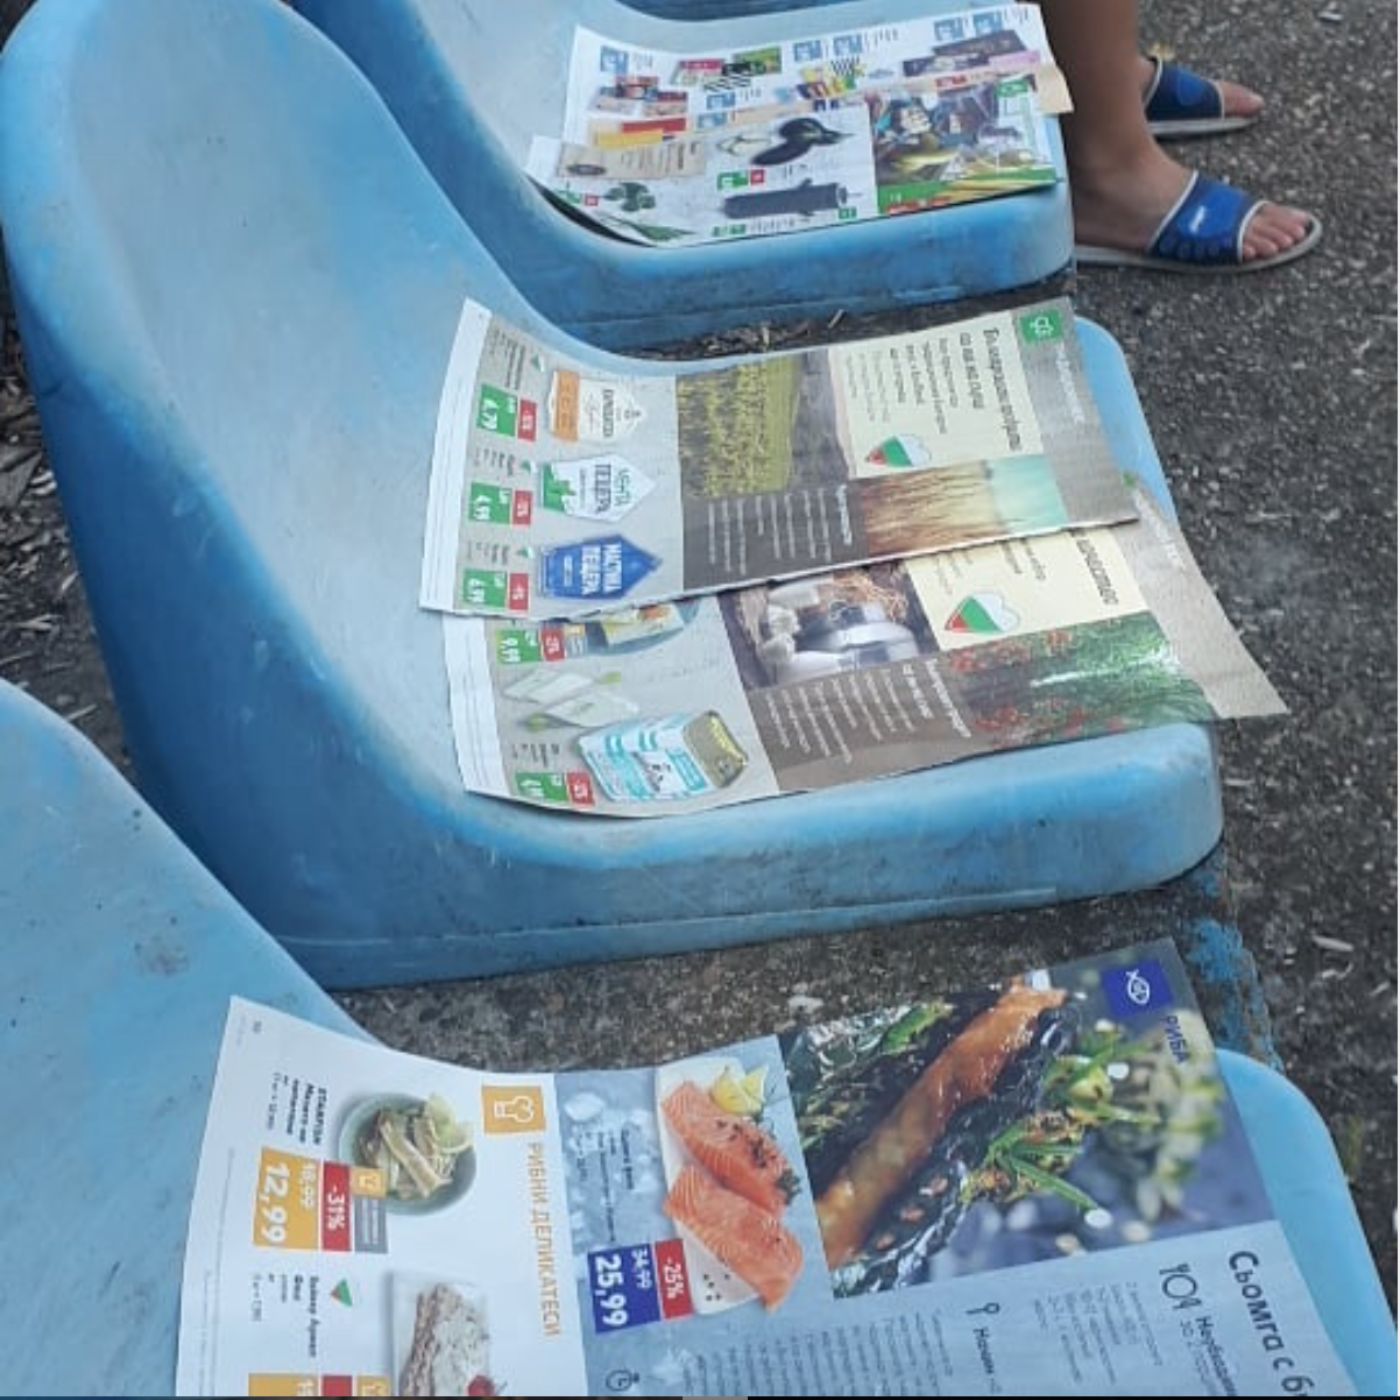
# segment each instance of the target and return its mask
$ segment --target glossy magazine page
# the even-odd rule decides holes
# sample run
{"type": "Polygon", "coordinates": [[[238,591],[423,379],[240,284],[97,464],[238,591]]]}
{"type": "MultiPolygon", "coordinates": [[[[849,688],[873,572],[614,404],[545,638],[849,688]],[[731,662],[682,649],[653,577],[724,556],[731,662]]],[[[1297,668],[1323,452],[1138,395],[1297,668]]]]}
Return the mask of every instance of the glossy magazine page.
{"type": "Polygon", "coordinates": [[[889,776],[981,755],[1160,725],[1279,713],[1282,704],[1231,628],[1178,532],[1144,493],[1137,492],[1135,524],[1021,539],[612,614],[588,621],[536,624],[445,618],[444,640],[459,766],[468,789],[582,813],[657,817],[889,776]]]}
{"type": "Polygon", "coordinates": [[[318,1029],[240,1000],[230,1012],[201,1159],[185,1267],[178,1393],[203,1395],[850,1394],[1180,1395],[1354,1393],[1323,1331],[1272,1210],[1174,946],[1164,943],[1009,979],[1003,984],[803,1028],[650,1069],[505,1076],[427,1061],[318,1029]]]}
{"type": "Polygon", "coordinates": [[[464,308],[444,387],[431,477],[420,600],[425,607],[462,614],[542,619],[587,616],[623,604],[642,605],[857,564],[1078,526],[1127,520],[1134,512],[1086,382],[1070,303],[1058,300],[915,332],[761,357],[714,369],[618,378],[560,356],[470,303],[464,308]]]}

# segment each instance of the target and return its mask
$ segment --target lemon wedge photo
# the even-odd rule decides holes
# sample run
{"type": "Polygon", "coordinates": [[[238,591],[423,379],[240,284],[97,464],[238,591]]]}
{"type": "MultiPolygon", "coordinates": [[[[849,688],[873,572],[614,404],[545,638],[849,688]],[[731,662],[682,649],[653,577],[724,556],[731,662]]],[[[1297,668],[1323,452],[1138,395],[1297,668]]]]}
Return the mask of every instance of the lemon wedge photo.
{"type": "Polygon", "coordinates": [[[764,1107],[767,1070],[765,1065],[741,1077],[735,1075],[732,1070],[726,1069],[710,1091],[711,1099],[722,1109],[737,1116],[756,1117],[760,1116],[764,1107]]]}

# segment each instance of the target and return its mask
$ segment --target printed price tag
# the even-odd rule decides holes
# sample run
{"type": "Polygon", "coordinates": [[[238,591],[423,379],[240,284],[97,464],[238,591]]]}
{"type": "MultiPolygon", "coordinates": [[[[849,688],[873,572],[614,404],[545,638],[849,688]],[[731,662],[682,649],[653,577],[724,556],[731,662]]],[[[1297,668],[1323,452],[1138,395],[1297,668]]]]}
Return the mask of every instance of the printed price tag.
{"type": "Polygon", "coordinates": [[[510,488],[493,484],[473,481],[469,487],[467,514],[473,524],[507,524],[511,523],[513,494],[510,488]]]}
{"type": "Polygon", "coordinates": [[[499,435],[533,441],[537,436],[538,406],[535,402],[487,384],[480,386],[476,421],[479,428],[499,435]]]}
{"type": "Polygon", "coordinates": [[[351,1248],[350,1205],[350,1170],[346,1165],[338,1163],[325,1163],[322,1170],[321,1233],[321,1249],[328,1252],[349,1252],[351,1248]]]}
{"type": "Polygon", "coordinates": [[[255,1373],[249,1376],[247,1392],[250,1397],[317,1397],[320,1393],[319,1378],[315,1375],[287,1373],[255,1373]]]}
{"type": "Polygon", "coordinates": [[[541,630],[539,638],[543,659],[549,662],[563,661],[567,655],[564,629],[558,627],[548,627],[541,630]]]}
{"type": "Polygon", "coordinates": [[[596,1332],[605,1333],[625,1330],[659,1321],[661,1315],[655,1262],[651,1246],[646,1244],[592,1252],[588,1257],[588,1277],[596,1332]]]}
{"type": "Polygon", "coordinates": [[[274,1149],[264,1149],[261,1155],[254,1211],[253,1242],[257,1246],[296,1250],[316,1250],[319,1240],[320,1182],[320,1162],[274,1149]]]}
{"type": "Polygon", "coordinates": [[[518,401],[515,395],[488,385],[482,385],[479,394],[477,417],[477,425],[483,430],[507,436],[515,435],[518,418],[518,401]]]}
{"type": "Polygon", "coordinates": [[[394,1393],[391,1381],[387,1377],[371,1376],[326,1375],[283,1373],[255,1373],[249,1376],[247,1394],[251,1397],[283,1397],[287,1396],[324,1397],[389,1397],[394,1393]]]}
{"type": "Polygon", "coordinates": [[[387,1248],[383,1174],[375,1170],[319,1161],[269,1148],[262,1150],[253,1215],[253,1244],[264,1248],[341,1253],[385,1253],[387,1248]]]}
{"type": "Polygon", "coordinates": [[[471,607],[483,607],[500,608],[506,605],[508,585],[508,576],[504,571],[492,570],[466,569],[463,573],[461,596],[464,605],[471,607]]]}
{"type": "Polygon", "coordinates": [[[694,1310],[683,1243],[677,1239],[659,1242],[653,1247],[656,1260],[661,1310],[665,1319],[671,1320],[690,1316],[694,1310]]]}
{"type": "Polygon", "coordinates": [[[522,772],[515,775],[516,790],[520,796],[531,800],[555,804],[567,804],[569,796],[565,775],[551,772],[522,772]]]}
{"type": "Polygon", "coordinates": [[[510,628],[496,633],[496,654],[498,663],[506,666],[538,663],[543,659],[550,659],[542,648],[542,635],[532,630],[510,628]]]}

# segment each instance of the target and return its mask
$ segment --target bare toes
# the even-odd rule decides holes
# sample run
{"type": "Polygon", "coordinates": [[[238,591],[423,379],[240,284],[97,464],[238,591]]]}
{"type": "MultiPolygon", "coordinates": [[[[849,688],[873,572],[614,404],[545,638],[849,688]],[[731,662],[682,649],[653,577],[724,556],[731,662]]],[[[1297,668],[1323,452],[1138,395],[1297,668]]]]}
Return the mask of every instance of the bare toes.
{"type": "Polygon", "coordinates": [[[1226,116],[1252,117],[1257,116],[1262,110],[1265,104],[1262,96],[1254,91],[1239,84],[1223,80],[1219,84],[1224,100],[1226,116]]]}
{"type": "Polygon", "coordinates": [[[1303,211],[1288,207],[1269,204],[1264,206],[1255,214],[1247,228],[1243,242],[1242,255],[1245,261],[1271,258],[1291,250],[1304,240],[1311,226],[1311,217],[1303,211]]]}

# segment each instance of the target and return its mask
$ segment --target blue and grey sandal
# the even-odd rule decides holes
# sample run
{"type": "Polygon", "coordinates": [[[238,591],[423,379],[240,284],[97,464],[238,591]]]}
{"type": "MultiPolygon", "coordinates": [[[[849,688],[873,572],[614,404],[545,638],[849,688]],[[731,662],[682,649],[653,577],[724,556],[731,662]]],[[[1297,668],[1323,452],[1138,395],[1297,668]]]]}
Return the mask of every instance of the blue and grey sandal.
{"type": "Polygon", "coordinates": [[[1162,139],[1177,139],[1233,132],[1251,126],[1258,120],[1258,116],[1227,116],[1224,94],[1217,83],[1154,56],[1155,73],[1143,99],[1152,134],[1162,139]]]}
{"type": "Polygon", "coordinates": [[[1236,188],[1196,173],[1175,205],[1162,222],[1144,253],[1077,243],[1075,253],[1079,264],[1198,274],[1212,274],[1263,271],[1298,259],[1315,246],[1322,234],[1321,222],[1313,216],[1308,233],[1293,247],[1269,257],[1243,260],[1245,232],[1253,215],[1265,203],[1236,188]]]}

